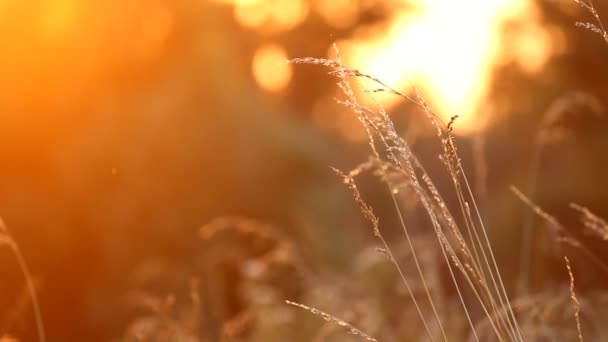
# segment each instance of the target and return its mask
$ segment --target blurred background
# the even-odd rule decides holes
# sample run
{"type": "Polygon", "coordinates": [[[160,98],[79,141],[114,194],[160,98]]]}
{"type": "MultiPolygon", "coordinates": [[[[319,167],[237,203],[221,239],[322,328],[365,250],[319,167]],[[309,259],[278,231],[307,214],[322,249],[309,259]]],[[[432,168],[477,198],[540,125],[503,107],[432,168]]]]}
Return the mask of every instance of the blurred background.
{"type": "MultiPolygon", "coordinates": [[[[524,227],[530,227],[533,265],[530,292],[552,285],[568,286],[561,255],[552,250],[550,241],[508,187],[515,184],[583,240],[602,258],[603,242],[585,235],[570,202],[582,204],[601,216],[608,217],[608,179],[604,176],[608,161],[608,125],[604,108],[608,90],[608,46],[599,35],[573,24],[594,20],[582,7],[569,0],[497,0],[475,1],[425,0],[109,0],[3,0],[0,9],[0,214],[29,264],[38,291],[49,341],[204,341],[348,339],[322,324],[321,320],[284,305],[284,299],[321,304],[339,317],[357,322],[386,341],[408,336],[400,325],[399,305],[408,301],[389,265],[372,252],[375,243],[350,194],[328,166],[349,169],[368,158],[365,133],[354,115],[334,101],[341,96],[335,80],[323,68],[283,63],[286,59],[305,56],[334,58],[334,41],[345,64],[377,77],[406,93],[414,82],[441,117],[459,116],[454,127],[462,158],[476,191],[510,290],[515,292],[524,227]]],[[[24,341],[36,341],[34,321],[22,274],[9,247],[0,249],[0,332],[24,341]]],[[[378,98],[441,184],[448,184],[434,150],[425,148],[435,138],[425,115],[398,98],[379,94],[378,98]]],[[[371,179],[362,185],[390,238],[394,222],[384,189],[371,179]]],[[[574,262],[581,292],[606,288],[606,278],[583,259],[574,262]]],[[[596,10],[608,19],[608,6],[597,0],[596,10]]]]}

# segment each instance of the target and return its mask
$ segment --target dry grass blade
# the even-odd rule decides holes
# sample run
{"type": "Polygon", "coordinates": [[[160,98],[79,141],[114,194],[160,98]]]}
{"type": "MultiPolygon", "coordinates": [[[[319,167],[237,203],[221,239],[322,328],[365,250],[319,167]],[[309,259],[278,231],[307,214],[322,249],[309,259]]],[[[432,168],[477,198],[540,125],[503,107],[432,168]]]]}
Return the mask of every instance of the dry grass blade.
{"type": "Polygon", "coordinates": [[[580,303],[576,295],[575,288],[574,277],[570,263],[569,259],[565,255],[564,257],[570,281],[570,295],[574,311],[574,315],[577,327],[578,336],[580,341],[582,342],[583,340],[581,325],[580,320],[580,303]]]}
{"type": "Polygon", "coordinates": [[[608,33],[605,28],[598,13],[595,8],[591,0],[572,0],[579,5],[587,11],[594,17],[595,23],[587,22],[577,22],[574,24],[578,27],[582,27],[600,35],[607,44],[608,42],[608,33]]]}
{"type": "Polygon", "coordinates": [[[0,217],[0,245],[3,244],[8,246],[13,252],[16,258],[20,268],[24,276],[31,299],[34,313],[39,340],[41,342],[45,342],[46,340],[44,326],[40,307],[35,288],[34,282],[26,262],[17,244],[12,237],[2,219],[0,217]]]}
{"type": "MultiPolygon", "coordinates": [[[[404,172],[404,166],[394,150],[406,151],[407,147],[404,142],[397,134],[389,117],[380,104],[376,102],[370,92],[365,90],[376,107],[375,111],[360,104],[348,80],[349,77],[362,77],[373,81],[380,85],[384,89],[392,94],[406,98],[410,102],[420,105],[413,99],[389,87],[378,79],[342,65],[336,44],[334,45],[337,61],[328,61],[321,59],[303,59],[303,61],[293,60],[295,63],[311,61],[315,64],[321,63],[325,66],[332,66],[333,70],[328,73],[337,76],[340,80],[338,85],[348,99],[339,102],[354,111],[365,129],[372,155],[369,161],[350,171],[348,177],[336,170],[343,177],[345,184],[349,185],[364,215],[374,225],[374,233],[382,242],[387,255],[394,265],[407,288],[426,329],[432,341],[433,336],[403,272],[379,230],[378,221],[371,209],[362,199],[354,182],[354,177],[365,170],[373,170],[387,186],[401,226],[409,246],[416,269],[443,339],[447,342],[447,336],[425,278],[405,222],[405,216],[398,203],[396,196],[399,191],[398,187],[391,179],[391,172],[399,177],[404,173],[406,179],[415,173],[404,172]],[[386,161],[376,147],[376,135],[380,146],[386,149],[386,161]]],[[[403,158],[408,170],[412,170],[407,157],[403,158]]],[[[440,120],[436,116],[434,120],[440,120]]]]}
{"type": "Polygon", "coordinates": [[[353,335],[358,336],[362,338],[366,341],[373,342],[378,342],[376,339],[370,336],[366,333],[346,322],[334,316],[312,307],[306,306],[306,305],[286,300],[285,302],[290,305],[303,309],[315,315],[322,317],[325,321],[333,323],[345,328],[353,335]]]}
{"type": "MultiPolygon", "coordinates": [[[[517,321],[510,304],[489,240],[482,218],[458,155],[452,132],[456,116],[452,116],[447,124],[434,113],[417,88],[412,85],[413,95],[409,96],[389,86],[378,79],[342,64],[336,50],[337,60],[318,58],[297,58],[288,62],[319,65],[331,68],[329,74],[338,77],[338,85],[347,99],[337,101],[353,111],[365,129],[372,152],[371,160],[347,174],[340,173],[345,183],[351,188],[364,216],[372,223],[374,234],[383,242],[385,254],[395,265],[408,289],[409,285],[380,232],[377,219],[369,206],[362,199],[354,183],[354,177],[363,171],[371,170],[388,186],[391,197],[406,239],[412,251],[413,259],[428,300],[443,337],[448,340],[416,256],[405,221],[405,214],[398,203],[398,196],[402,187],[411,190],[427,214],[438,241],[438,246],[444,258],[459,296],[474,337],[478,340],[474,325],[459,287],[459,282],[452,270],[453,266],[460,271],[475,295],[500,341],[508,340],[521,341],[522,337],[517,321]],[[466,242],[455,222],[453,216],[407,142],[398,134],[390,117],[372,95],[380,91],[400,97],[421,109],[435,128],[443,149],[441,157],[451,177],[465,221],[470,242],[466,242]],[[371,90],[363,89],[376,107],[370,108],[360,104],[350,84],[350,79],[363,78],[376,83],[380,88],[371,90]]],[[[418,304],[411,291],[409,291],[427,332],[432,337],[418,304]]]]}
{"type": "Polygon", "coordinates": [[[550,230],[557,242],[565,244],[578,249],[584,253],[596,265],[604,272],[608,274],[608,265],[580,241],[565,229],[561,223],[554,217],[545,211],[540,207],[534,203],[516,187],[512,186],[511,190],[521,201],[532,209],[534,213],[549,224],[550,230]]]}
{"type": "Polygon", "coordinates": [[[570,203],[570,207],[577,211],[581,214],[581,219],[585,227],[592,233],[596,235],[605,241],[608,241],[608,224],[605,220],[598,216],[594,214],[587,208],[583,206],[574,203],[570,203]]]}
{"type": "MultiPolygon", "coordinates": [[[[480,270],[486,267],[490,275],[501,306],[508,307],[508,299],[498,271],[486,233],[459,159],[451,132],[456,116],[452,117],[447,125],[433,112],[425,101],[418,89],[414,87],[418,106],[422,108],[435,127],[441,140],[444,152],[441,157],[444,161],[455,187],[464,217],[466,204],[459,179],[462,175],[465,182],[465,187],[470,195],[487,244],[485,248],[475,229],[470,228],[475,225],[468,210],[467,230],[471,236],[471,230],[475,231],[476,241],[481,248],[485,264],[478,263],[471,276],[465,269],[473,270],[471,267],[463,267],[466,263],[461,261],[445,235],[442,226],[439,222],[439,218],[443,218],[448,224],[456,239],[463,242],[460,231],[453,224],[453,217],[438,194],[430,178],[405,141],[398,136],[387,113],[379,106],[379,111],[382,121],[379,129],[374,123],[369,123],[384,145],[387,151],[389,161],[408,178],[419,200],[423,205],[430,219],[436,234],[454,284],[460,296],[459,286],[452,272],[449,258],[453,261],[455,266],[460,270],[480,301],[484,311],[490,317],[496,317],[487,311],[482,299],[477,292],[475,284],[470,277],[484,279],[484,284],[479,283],[482,294],[488,299],[493,310],[499,310],[496,299],[486,286],[485,275],[480,270]],[[432,196],[423,189],[416,173],[416,169],[422,172],[424,182],[432,196]],[[485,252],[487,248],[495,268],[493,269],[485,252]],[[496,278],[502,289],[502,297],[496,278]]],[[[514,315],[510,314],[513,321],[499,322],[509,326],[506,330],[513,340],[517,340],[516,334],[520,335],[514,315]]],[[[465,259],[470,259],[470,247],[466,244],[462,244],[460,249],[464,255],[465,259]]],[[[461,301],[475,338],[477,337],[464,301],[461,301]]],[[[411,101],[408,97],[390,88],[389,92],[411,101]]],[[[478,256],[478,249],[474,241],[471,247],[478,256]]],[[[363,77],[376,81],[377,80],[365,75],[363,77]]],[[[497,328],[496,332],[500,339],[500,333],[497,328]]],[[[374,140],[370,135],[370,143],[374,140]]],[[[365,125],[369,120],[362,121],[365,125]]],[[[387,87],[382,82],[380,86],[387,87]]],[[[389,183],[390,188],[395,187],[389,183]]]]}
{"type": "Polygon", "coordinates": [[[344,182],[350,189],[364,216],[372,225],[373,233],[381,242],[383,246],[382,252],[391,262],[395,267],[401,278],[411,298],[419,316],[428,335],[433,341],[433,335],[426,321],[425,317],[419,304],[415,297],[411,286],[399,264],[395,258],[390,247],[381,233],[379,227],[379,220],[374,213],[372,208],[364,201],[357,186],[352,174],[356,174],[360,172],[358,168],[352,171],[348,175],[335,168],[333,170],[340,176],[341,176],[344,182]]]}
{"type": "Polygon", "coordinates": [[[544,211],[541,207],[537,205],[529,198],[525,195],[519,189],[514,186],[511,186],[511,191],[525,204],[532,209],[535,214],[544,220],[553,228],[559,232],[565,231],[563,227],[556,218],[544,211]]]}

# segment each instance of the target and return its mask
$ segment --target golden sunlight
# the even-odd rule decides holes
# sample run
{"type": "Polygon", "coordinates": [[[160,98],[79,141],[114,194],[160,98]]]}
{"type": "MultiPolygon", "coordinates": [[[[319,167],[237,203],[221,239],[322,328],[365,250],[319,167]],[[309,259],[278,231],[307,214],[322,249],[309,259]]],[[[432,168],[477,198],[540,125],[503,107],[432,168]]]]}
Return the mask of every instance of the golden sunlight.
{"type": "MultiPolygon", "coordinates": [[[[515,63],[525,72],[533,73],[540,71],[550,56],[563,50],[559,30],[552,30],[542,24],[538,9],[532,0],[417,0],[414,6],[396,6],[388,20],[380,23],[362,24],[348,37],[336,43],[346,64],[378,78],[387,84],[403,92],[411,91],[411,83],[419,87],[436,112],[446,120],[453,115],[459,115],[455,128],[457,133],[464,134],[483,128],[492,109],[485,104],[494,68],[509,63],[515,63]],[[510,24],[508,33],[503,29],[506,23],[510,24]]],[[[353,0],[324,1],[320,0],[214,0],[232,5],[235,18],[240,24],[270,34],[290,29],[302,23],[308,15],[309,7],[331,26],[337,29],[352,27],[357,24],[364,2],[353,0]]],[[[258,83],[267,90],[283,89],[290,78],[290,69],[286,67],[277,68],[275,63],[270,61],[285,53],[275,47],[259,49],[253,67],[253,73],[258,83]]],[[[401,102],[398,97],[377,92],[377,100],[388,109],[401,102]]],[[[362,81],[363,87],[378,87],[362,81]]],[[[333,58],[333,49],[329,53],[333,58]]]]}
{"type": "Polygon", "coordinates": [[[357,20],[359,16],[359,3],[355,0],[335,0],[331,1],[321,0],[316,0],[316,7],[318,12],[329,25],[336,28],[346,28],[352,26],[357,20]]]}
{"type": "Polygon", "coordinates": [[[174,27],[174,15],[168,8],[161,6],[151,6],[142,11],[139,25],[140,35],[141,39],[137,41],[144,57],[152,57],[157,55],[162,50],[163,46],[174,27]]]}
{"type": "Polygon", "coordinates": [[[268,19],[270,17],[272,10],[271,4],[269,2],[261,1],[252,1],[236,5],[233,9],[234,16],[238,23],[243,26],[246,27],[254,28],[262,26],[268,19]]]}
{"type": "Polygon", "coordinates": [[[152,7],[146,10],[142,15],[142,20],[140,28],[141,32],[145,39],[156,42],[166,39],[172,29],[174,18],[168,8],[157,6],[159,7],[152,7]]]}
{"type": "Polygon", "coordinates": [[[40,30],[42,34],[46,39],[51,40],[62,38],[68,30],[72,29],[78,16],[78,11],[81,4],[76,0],[50,0],[45,2],[42,8],[40,24],[40,30]]]}
{"type": "Polygon", "coordinates": [[[271,16],[272,19],[271,24],[275,30],[283,31],[291,29],[302,23],[306,18],[309,12],[308,0],[275,0],[272,6],[273,10],[271,16]]]}
{"type": "MultiPolygon", "coordinates": [[[[475,114],[483,111],[482,107],[491,78],[491,71],[494,66],[505,61],[504,52],[498,50],[501,39],[501,25],[508,20],[525,21],[526,25],[516,40],[516,47],[510,53],[509,57],[519,63],[527,72],[539,71],[552,52],[549,37],[540,26],[536,9],[529,0],[494,0],[480,1],[426,0],[414,11],[406,10],[396,13],[386,28],[369,27],[352,38],[339,43],[345,60],[348,64],[380,79],[399,90],[407,91],[410,81],[424,89],[425,96],[432,102],[435,109],[442,117],[447,118],[456,114],[461,115],[456,125],[457,132],[464,134],[483,127],[483,117],[475,114]]],[[[399,101],[395,96],[382,95],[377,98],[384,106],[391,107],[399,101]]]]}
{"type": "Polygon", "coordinates": [[[256,28],[264,28],[265,30],[284,31],[290,30],[303,22],[306,18],[309,12],[309,0],[214,0],[217,2],[231,4],[233,8],[234,17],[239,24],[245,27],[256,28]]]}
{"type": "Polygon", "coordinates": [[[285,62],[288,58],[284,49],[278,45],[272,44],[268,44],[259,48],[255,53],[252,64],[252,72],[257,83],[264,89],[270,91],[277,91],[282,89],[289,83],[292,73],[291,66],[285,62]]]}

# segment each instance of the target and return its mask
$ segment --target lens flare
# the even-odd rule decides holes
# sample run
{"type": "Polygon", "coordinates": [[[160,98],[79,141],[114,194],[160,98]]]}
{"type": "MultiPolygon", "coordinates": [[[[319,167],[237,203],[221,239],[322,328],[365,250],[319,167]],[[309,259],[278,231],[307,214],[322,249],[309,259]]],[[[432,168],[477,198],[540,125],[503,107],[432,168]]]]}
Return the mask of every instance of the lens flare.
{"type": "MultiPolygon", "coordinates": [[[[403,91],[408,89],[411,82],[424,89],[425,96],[430,99],[438,113],[446,119],[455,114],[461,116],[456,125],[457,132],[466,133],[481,128],[482,119],[476,113],[481,110],[490,84],[493,67],[499,63],[505,63],[505,55],[500,49],[502,34],[502,24],[510,20],[518,20],[527,22],[522,28],[509,57],[519,63],[525,71],[539,71],[549,57],[551,48],[550,38],[539,24],[536,8],[527,0],[493,0],[479,1],[425,0],[416,10],[406,9],[396,13],[385,28],[370,27],[353,38],[339,43],[345,60],[350,65],[382,80],[393,87],[403,91]]],[[[378,99],[385,107],[392,107],[400,100],[394,96],[379,94],[378,99]]]]}
{"type": "Polygon", "coordinates": [[[257,50],[253,58],[252,69],[255,80],[263,89],[270,91],[277,91],[283,89],[289,83],[292,73],[291,66],[285,62],[288,58],[284,49],[277,45],[269,44],[261,47],[257,50]]]}
{"type": "MultiPolygon", "coordinates": [[[[486,99],[492,82],[492,72],[498,66],[514,62],[525,72],[533,73],[540,71],[551,56],[565,50],[560,30],[551,29],[542,23],[539,9],[532,0],[422,0],[406,2],[407,6],[395,6],[389,19],[380,23],[366,24],[358,21],[370,2],[351,0],[324,1],[318,0],[215,0],[233,5],[235,19],[242,25],[269,34],[286,31],[302,23],[310,10],[315,11],[329,26],[339,29],[354,27],[353,33],[338,43],[344,63],[380,79],[400,91],[407,92],[413,83],[420,89],[435,111],[447,121],[452,115],[460,115],[455,126],[456,132],[464,134],[476,131],[484,127],[491,111],[486,99]],[[509,23],[509,31],[504,29],[509,23]]],[[[266,89],[281,89],[290,78],[290,70],[274,70],[261,66],[268,56],[266,50],[254,65],[254,75],[259,84],[266,89]],[[263,81],[262,74],[270,78],[263,81]]],[[[388,109],[400,103],[400,99],[392,95],[377,93],[377,100],[388,109]]],[[[363,86],[378,88],[364,81],[363,86]]]]}

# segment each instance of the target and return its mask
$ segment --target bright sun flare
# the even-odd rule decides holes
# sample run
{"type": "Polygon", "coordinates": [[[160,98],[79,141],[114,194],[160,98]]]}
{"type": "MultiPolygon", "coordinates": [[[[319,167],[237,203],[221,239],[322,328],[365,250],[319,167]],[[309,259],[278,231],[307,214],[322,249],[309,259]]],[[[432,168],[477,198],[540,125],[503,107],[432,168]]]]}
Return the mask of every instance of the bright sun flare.
{"type": "MultiPolygon", "coordinates": [[[[406,92],[410,89],[410,82],[423,89],[424,96],[429,99],[437,113],[446,118],[456,114],[460,116],[456,126],[457,133],[469,133],[483,127],[485,115],[492,110],[484,104],[491,79],[492,71],[495,66],[509,62],[518,63],[526,72],[538,72],[557,49],[554,45],[555,36],[541,24],[538,10],[530,0],[429,0],[407,1],[403,4],[415,6],[397,6],[388,22],[358,28],[351,37],[338,42],[342,57],[346,64],[378,78],[396,89],[406,92]],[[507,49],[501,42],[503,35],[502,25],[508,21],[517,21],[517,36],[507,49]]],[[[302,0],[295,1],[299,6],[277,6],[289,0],[215,0],[230,3],[234,6],[235,18],[244,26],[265,30],[288,30],[294,26],[276,21],[277,17],[289,17],[299,24],[311,10],[318,12],[330,26],[340,28],[354,22],[359,15],[361,3],[354,0],[343,0],[332,2],[319,0],[306,2],[302,0]],[[276,8],[283,8],[297,13],[276,15],[276,8]]],[[[396,96],[378,94],[378,101],[389,109],[401,101],[396,96]]],[[[254,71],[261,87],[268,88],[259,78],[263,68],[258,66],[254,71]]],[[[269,71],[278,72],[274,64],[268,64],[269,71]]],[[[372,89],[378,86],[366,84],[372,89]]]]}
{"type": "MultiPolygon", "coordinates": [[[[528,27],[527,39],[519,45],[524,45],[517,54],[525,54],[523,67],[531,72],[537,71],[545,62],[550,55],[549,37],[537,24],[537,13],[529,0],[490,0],[480,1],[425,0],[416,11],[406,10],[395,14],[386,30],[364,32],[358,37],[340,43],[347,63],[382,80],[399,90],[406,91],[410,81],[424,88],[426,97],[431,99],[437,112],[445,118],[456,114],[460,116],[456,128],[461,133],[466,133],[481,127],[482,121],[477,113],[481,110],[491,78],[492,68],[506,59],[522,56],[506,56],[499,49],[501,34],[500,25],[510,19],[526,19],[528,27]]],[[[390,107],[400,100],[392,95],[380,96],[381,104],[390,107]]]]}

